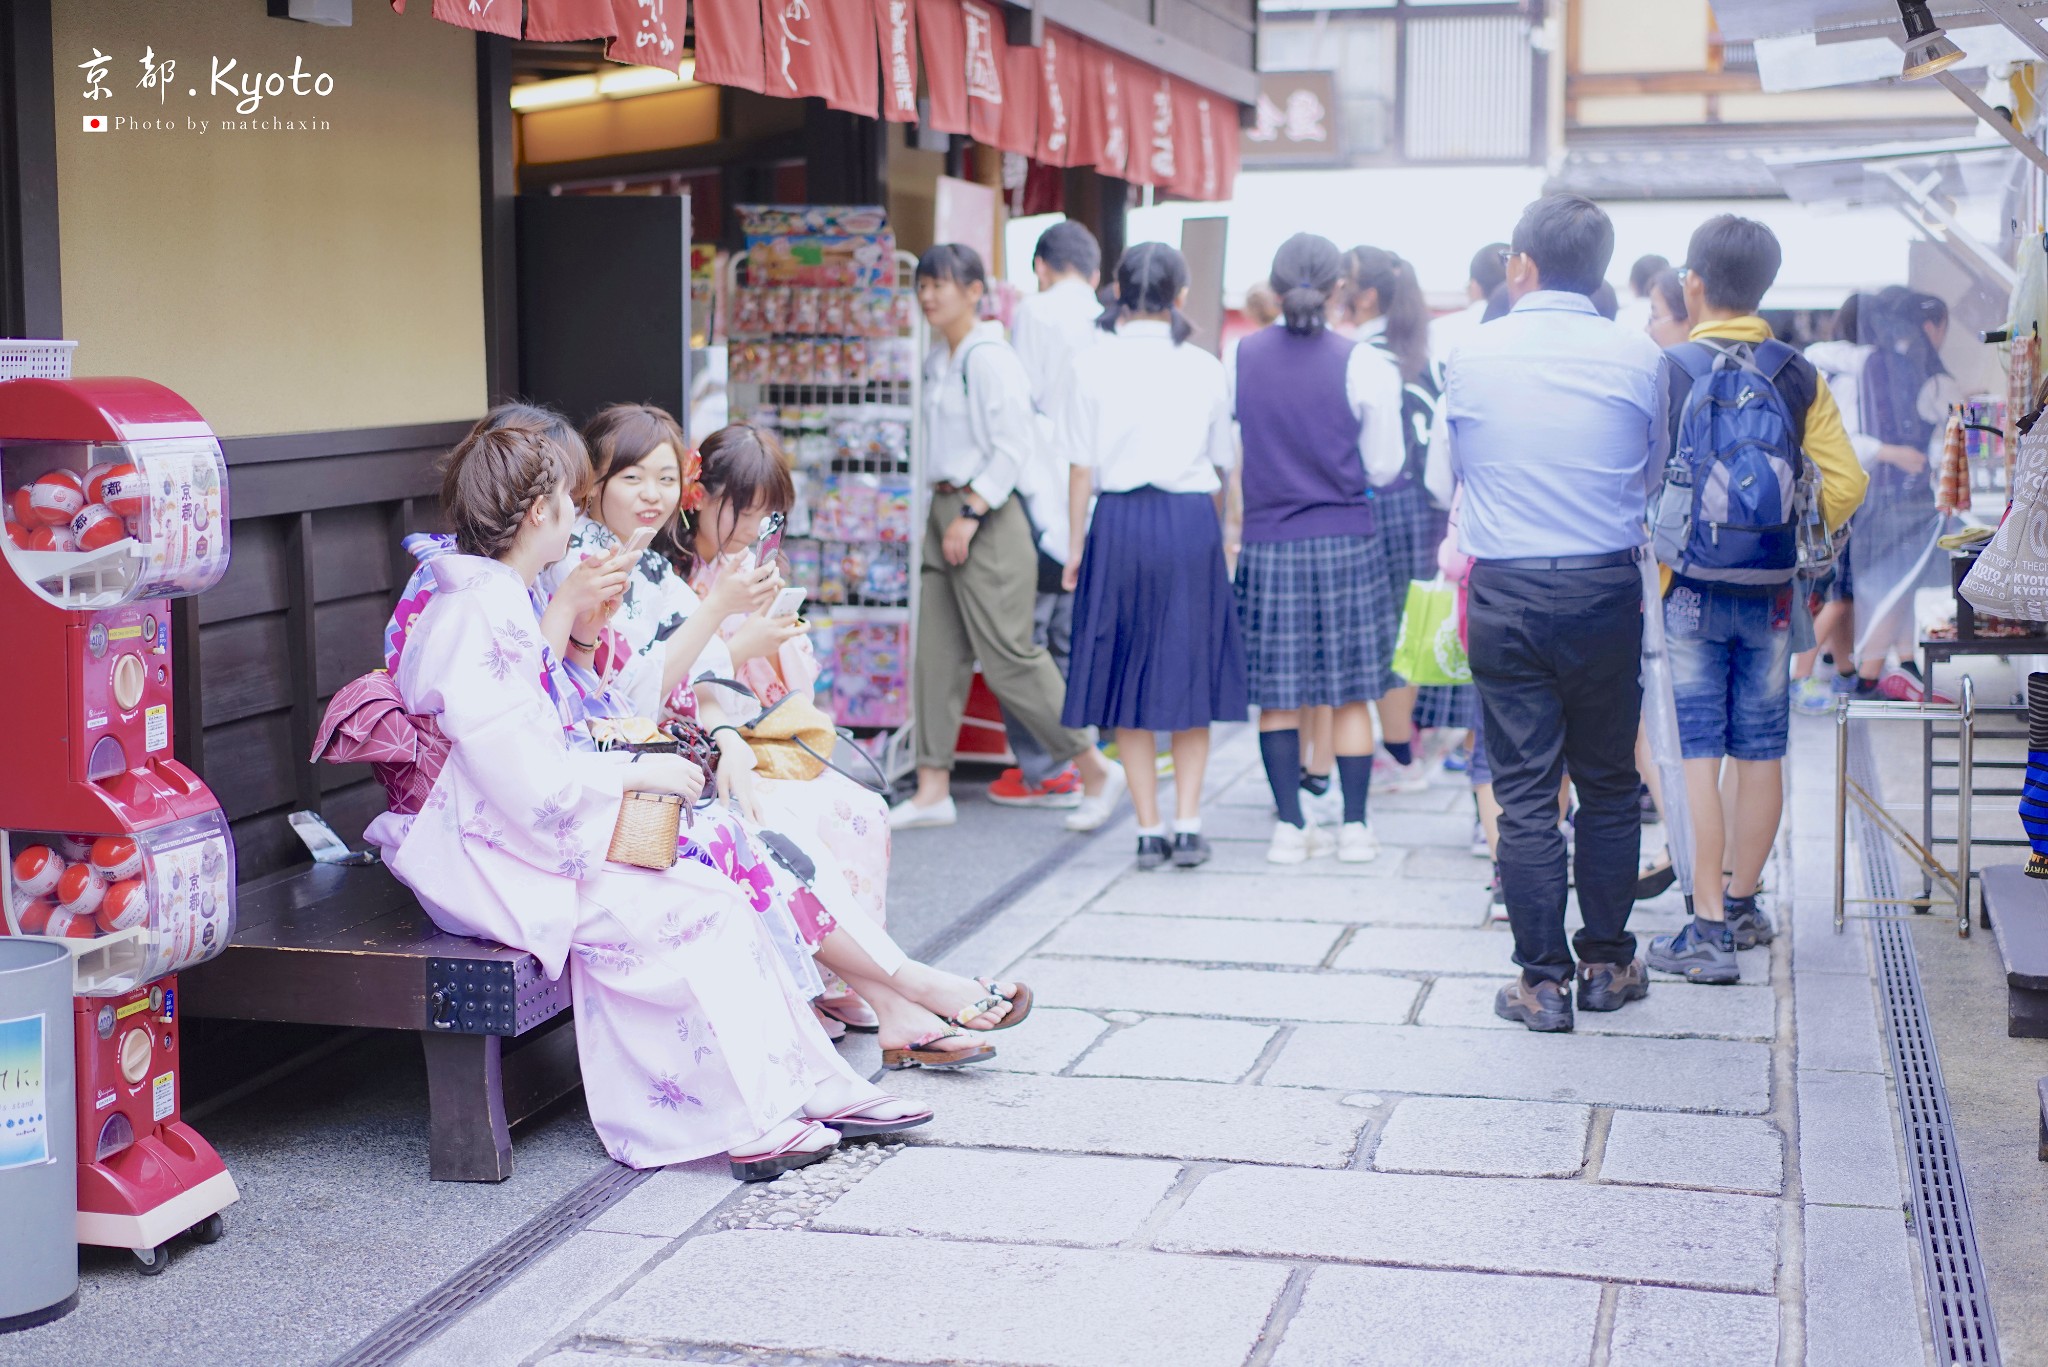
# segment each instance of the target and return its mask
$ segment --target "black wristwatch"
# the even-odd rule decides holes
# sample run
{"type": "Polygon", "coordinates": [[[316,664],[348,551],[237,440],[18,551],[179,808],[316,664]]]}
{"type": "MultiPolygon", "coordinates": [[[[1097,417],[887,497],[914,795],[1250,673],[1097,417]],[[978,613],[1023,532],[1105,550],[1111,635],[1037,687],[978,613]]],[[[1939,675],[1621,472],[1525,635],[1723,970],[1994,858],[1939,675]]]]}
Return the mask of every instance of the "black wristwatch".
{"type": "Polygon", "coordinates": [[[984,521],[991,513],[992,509],[978,509],[971,504],[963,502],[960,509],[958,516],[970,519],[979,523],[984,521]]]}

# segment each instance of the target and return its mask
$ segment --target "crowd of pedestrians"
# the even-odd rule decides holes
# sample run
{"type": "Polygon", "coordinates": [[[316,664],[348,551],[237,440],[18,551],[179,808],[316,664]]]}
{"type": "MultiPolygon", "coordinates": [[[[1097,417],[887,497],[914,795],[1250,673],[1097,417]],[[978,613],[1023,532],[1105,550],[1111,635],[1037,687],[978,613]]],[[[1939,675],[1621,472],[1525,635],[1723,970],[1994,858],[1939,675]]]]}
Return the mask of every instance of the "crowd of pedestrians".
{"type": "Polygon", "coordinates": [[[1003,706],[1019,763],[990,792],[997,802],[1072,807],[1071,828],[1099,827],[1127,786],[1137,812],[1140,868],[1202,863],[1200,796],[1209,725],[1253,713],[1276,816],[1269,861],[1375,859],[1370,791],[1423,788],[1438,768],[1464,771],[1475,793],[1474,853],[1493,857],[1495,912],[1511,926],[1518,973],[1496,1010],[1537,1030],[1570,1030],[1575,1010],[1614,1010],[1646,994],[1650,967],[1708,984],[1737,981],[1736,951],[1772,939],[1761,879],[1778,828],[1790,710],[1826,710],[1841,693],[1915,689],[1911,612],[1940,530],[1927,470],[1955,386],[1939,359],[1947,318],[1939,299],[1897,288],[1847,301],[1831,339],[1800,353],[1758,313],[1782,260],[1766,226],[1727,214],[1701,225],[1676,268],[1662,255],[1634,262],[1624,303],[1608,283],[1615,229],[1589,200],[1556,195],[1530,205],[1510,238],[1473,256],[1463,308],[1432,318],[1413,268],[1391,249],[1297,234],[1244,304],[1253,329],[1212,356],[1188,339],[1185,261],[1159,242],[1133,246],[1107,275],[1094,238],[1071,221],[1047,231],[1033,257],[1040,292],[1020,306],[1012,344],[971,312],[983,266],[961,247],[939,246],[919,264],[920,295],[938,338],[926,376],[935,500],[918,647],[920,787],[891,813],[898,829],[952,821],[942,783],[972,661],[989,641],[982,672],[1003,706]],[[1665,799],[1643,726],[1642,616],[1660,610],[1668,644],[1688,829],[1697,870],[1688,925],[1641,948],[1627,929],[1632,904],[1671,885],[1670,859],[1643,866],[1641,830],[1665,799]],[[1417,686],[1394,671],[1412,586],[1453,585],[1473,683],[1417,686]],[[1176,811],[1158,805],[1158,733],[1170,737],[1176,811]],[[1100,765],[1089,729],[1120,756],[1122,775],[1100,765]],[[1575,888],[1582,927],[1568,940],[1565,909],[1575,888]]]}

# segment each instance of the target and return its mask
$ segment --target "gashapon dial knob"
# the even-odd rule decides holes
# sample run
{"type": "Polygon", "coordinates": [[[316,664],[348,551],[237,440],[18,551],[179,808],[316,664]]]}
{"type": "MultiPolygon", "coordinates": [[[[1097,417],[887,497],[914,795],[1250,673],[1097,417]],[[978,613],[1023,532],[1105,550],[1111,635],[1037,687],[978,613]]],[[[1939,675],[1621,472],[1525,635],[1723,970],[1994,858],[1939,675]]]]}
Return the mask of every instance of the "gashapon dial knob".
{"type": "Polygon", "coordinates": [[[105,836],[94,841],[88,855],[92,867],[111,883],[135,878],[141,871],[142,864],[141,853],[136,841],[127,836],[105,836]]]}
{"type": "Polygon", "coordinates": [[[99,910],[108,888],[106,882],[89,864],[75,864],[65,869],[57,882],[56,901],[59,910],[76,916],[91,917],[99,910]]]}
{"type": "Polygon", "coordinates": [[[98,927],[107,932],[124,930],[140,924],[146,919],[150,907],[146,884],[141,879],[128,879],[114,883],[108,888],[97,914],[98,927]]]}
{"type": "Polygon", "coordinates": [[[51,526],[66,525],[86,504],[82,482],[76,474],[67,470],[56,470],[43,475],[31,485],[28,512],[23,521],[51,526]]]}
{"type": "Polygon", "coordinates": [[[98,550],[130,537],[126,521],[103,504],[87,504],[71,521],[71,530],[81,550],[98,550]]]}
{"type": "Polygon", "coordinates": [[[33,898],[42,897],[54,891],[66,866],[63,858],[47,845],[38,844],[25,847],[13,860],[13,874],[16,886],[24,895],[33,898]]]}

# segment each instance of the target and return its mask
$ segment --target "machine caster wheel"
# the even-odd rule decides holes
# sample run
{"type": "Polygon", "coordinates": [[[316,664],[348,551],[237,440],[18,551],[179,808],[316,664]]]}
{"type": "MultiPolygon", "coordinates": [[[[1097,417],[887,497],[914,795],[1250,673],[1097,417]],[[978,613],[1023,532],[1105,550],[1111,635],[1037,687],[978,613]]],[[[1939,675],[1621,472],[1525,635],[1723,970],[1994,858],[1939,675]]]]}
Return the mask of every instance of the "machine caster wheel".
{"type": "Polygon", "coordinates": [[[138,1249],[133,1251],[142,1275],[152,1277],[162,1274],[169,1266],[171,1259],[168,1244],[148,1249],[138,1249]]]}
{"type": "Polygon", "coordinates": [[[196,1243],[205,1245],[214,1243],[222,1237],[225,1228],[222,1214],[216,1213],[207,1217],[189,1231],[191,1237],[196,1243]]]}

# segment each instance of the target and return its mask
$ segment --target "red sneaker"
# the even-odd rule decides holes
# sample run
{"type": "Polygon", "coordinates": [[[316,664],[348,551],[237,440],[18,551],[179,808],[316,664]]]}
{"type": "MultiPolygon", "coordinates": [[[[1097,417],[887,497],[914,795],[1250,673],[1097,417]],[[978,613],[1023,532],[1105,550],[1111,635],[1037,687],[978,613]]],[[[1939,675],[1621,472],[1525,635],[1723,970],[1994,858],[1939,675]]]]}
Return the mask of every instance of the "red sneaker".
{"type": "Polygon", "coordinates": [[[1032,785],[1025,782],[1020,769],[1008,769],[989,787],[988,799],[1000,805],[1048,808],[1074,808],[1080,804],[1083,794],[1083,783],[1077,769],[1071,764],[1041,785],[1032,785]]]}

